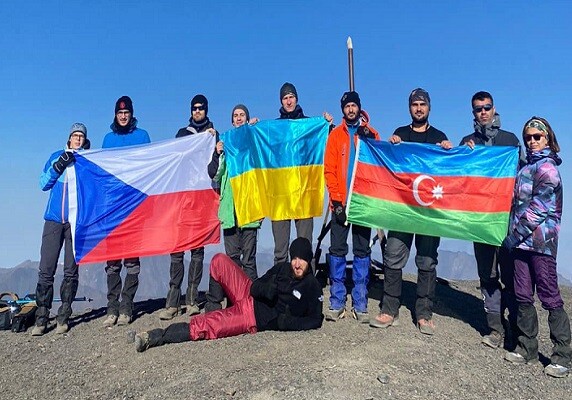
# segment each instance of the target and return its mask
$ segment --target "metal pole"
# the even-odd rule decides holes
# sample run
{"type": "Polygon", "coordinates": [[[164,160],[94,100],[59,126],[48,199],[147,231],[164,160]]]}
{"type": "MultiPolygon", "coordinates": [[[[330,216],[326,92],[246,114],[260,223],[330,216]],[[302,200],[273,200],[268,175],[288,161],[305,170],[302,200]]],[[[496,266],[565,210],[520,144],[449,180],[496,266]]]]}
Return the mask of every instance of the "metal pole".
{"type": "Polygon", "coordinates": [[[354,69],[353,50],[353,46],[351,37],[348,37],[347,41],[348,55],[348,62],[349,84],[349,88],[350,92],[355,90],[354,81],[354,69]]]}

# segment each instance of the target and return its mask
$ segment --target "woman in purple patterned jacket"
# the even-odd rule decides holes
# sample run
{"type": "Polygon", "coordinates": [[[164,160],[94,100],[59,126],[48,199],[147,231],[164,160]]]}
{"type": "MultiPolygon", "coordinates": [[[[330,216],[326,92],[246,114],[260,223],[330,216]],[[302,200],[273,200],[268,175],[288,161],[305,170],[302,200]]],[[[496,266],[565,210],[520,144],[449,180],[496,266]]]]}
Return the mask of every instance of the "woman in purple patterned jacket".
{"type": "Polygon", "coordinates": [[[543,118],[533,117],[525,123],[523,130],[523,138],[527,151],[527,163],[517,174],[508,234],[502,245],[511,251],[515,272],[514,278],[515,292],[518,304],[518,343],[515,351],[505,353],[505,359],[516,364],[523,364],[538,360],[538,319],[534,303],[534,293],[535,289],[544,309],[549,311],[548,323],[553,347],[550,363],[543,369],[546,374],[553,377],[564,377],[568,375],[572,358],[570,321],[563,307],[563,303],[558,286],[556,264],[558,240],[562,211],[562,181],[557,167],[563,162],[557,154],[560,150],[555,134],[547,121],[543,118]]]}

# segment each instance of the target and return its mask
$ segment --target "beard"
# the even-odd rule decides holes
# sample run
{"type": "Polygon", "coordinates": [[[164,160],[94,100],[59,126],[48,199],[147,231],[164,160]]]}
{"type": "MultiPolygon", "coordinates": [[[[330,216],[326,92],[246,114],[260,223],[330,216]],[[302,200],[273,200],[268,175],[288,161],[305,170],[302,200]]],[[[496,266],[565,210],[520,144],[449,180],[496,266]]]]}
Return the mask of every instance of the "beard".
{"type": "Polygon", "coordinates": [[[416,115],[412,115],[412,119],[415,124],[419,124],[422,125],[428,122],[428,116],[426,115],[422,117],[417,117],[416,115]]]}

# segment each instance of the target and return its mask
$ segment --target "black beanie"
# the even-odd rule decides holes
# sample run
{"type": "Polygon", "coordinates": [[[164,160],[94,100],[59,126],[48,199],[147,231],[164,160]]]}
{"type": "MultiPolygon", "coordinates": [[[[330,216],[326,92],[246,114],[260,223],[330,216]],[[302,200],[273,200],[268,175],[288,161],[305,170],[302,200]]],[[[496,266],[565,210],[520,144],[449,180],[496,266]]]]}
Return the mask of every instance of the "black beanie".
{"type": "Polygon", "coordinates": [[[304,260],[310,264],[313,257],[312,247],[310,242],[307,238],[299,237],[291,243],[289,251],[291,260],[297,257],[304,260]]]}
{"type": "Polygon", "coordinates": [[[231,123],[233,123],[233,119],[234,111],[236,111],[238,109],[242,110],[245,112],[246,116],[246,123],[248,124],[250,117],[248,108],[245,105],[241,104],[237,104],[233,109],[231,115],[231,123]]]}
{"type": "Polygon", "coordinates": [[[117,101],[115,107],[115,113],[116,115],[119,110],[128,110],[132,115],[133,113],[133,106],[132,101],[129,96],[121,96],[117,101]]]}
{"type": "Polygon", "coordinates": [[[192,111],[193,106],[198,103],[203,105],[205,108],[205,115],[209,114],[208,113],[208,102],[207,98],[203,95],[201,94],[197,94],[192,98],[190,106],[192,111]]]}
{"type": "Polygon", "coordinates": [[[348,91],[343,94],[340,101],[341,102],[341,106],[342,112],[346,104],[351,102],[355,103],[361,111],[361,103],[358,92],[352,91],[348,91]]]}
{"type": "Polygon", "coordinates": [[[282,85],[282,86],[280,90],[280,100],[282,100],[282,98],[288,94],[293,94],[296,99],[298,100],[298,95],[295,86],[291,83],[287,82],[282,85]]]}

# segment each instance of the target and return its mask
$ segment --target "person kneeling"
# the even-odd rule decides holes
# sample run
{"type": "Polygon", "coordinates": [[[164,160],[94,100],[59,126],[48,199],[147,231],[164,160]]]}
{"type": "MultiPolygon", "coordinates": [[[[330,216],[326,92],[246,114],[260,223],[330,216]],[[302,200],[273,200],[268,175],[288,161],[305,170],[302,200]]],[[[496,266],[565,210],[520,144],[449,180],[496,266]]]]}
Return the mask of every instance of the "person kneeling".
{"type": "Polygon", "coordinates": [[[192,317],[189,323],[175,323],[164,329],[155,329],[137,334],[135,338],[136,351],[142,352],[150,348],[169,343],[214,339],[267,330],[296,331],[320,328],[323,320],[322,307],[323,298],[321,286],[311,272],[310,263],[313,257],[311,244],[308,239],[300,237],[293,241],[289,249],[291,261],[277,263],[261,277],[252,282],[231,258],[221,253],[214,256],[210,265],[210,276],[221,285],[232,305],[228,308],[214,311],[192,317]]]}

